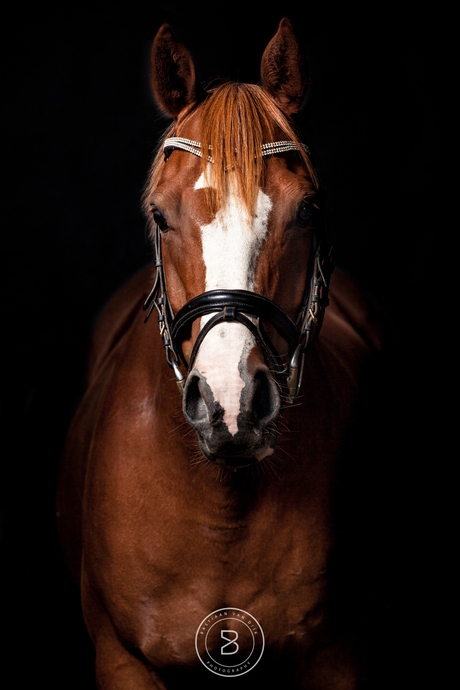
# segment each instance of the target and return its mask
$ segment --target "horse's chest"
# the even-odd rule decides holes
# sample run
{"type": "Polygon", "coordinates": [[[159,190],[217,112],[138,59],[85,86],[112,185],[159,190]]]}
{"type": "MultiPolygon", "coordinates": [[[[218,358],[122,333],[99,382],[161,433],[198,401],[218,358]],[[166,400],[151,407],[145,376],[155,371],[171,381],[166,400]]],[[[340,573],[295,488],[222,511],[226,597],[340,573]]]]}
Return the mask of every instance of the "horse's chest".
{"type": "Polygon", "coordinates": [[[197,658],[196,645],[217,620],[216,616],[225,616],[230,632],[220,631],[223,641],[221,647],[228,643],[228,653],[237,649],[231,643],[237,633],[248,632],[247,638],[241,637],[238,646],[242,651],[257,640],[254,635],[263,635],[270,645],[281,648],[294,644],[307,648],[312,640],[312,631],[322,624],[325,593],[324,561],[309,549],[307,535],[300,532],[287,534],[282,528],[277,538],[252,533],[246,526],[235,527],[227,530],[206,528],[201,531],[201,540],[190,540],[180,559],[177,554],[172,557],[169,567],[157,581],[156,592],[150,603],[151,618],[141,635],[144,642],[143,653],[157,666],[168,665],[171,659],[180,657],[182,663],[195,665],[197,658]],[[247,623],[254,618],[260,632],[253,633],[247,623]]]}
{"type": "MultiPolygon", "coordinates": [[[[99,566],[87,575],[92,588],[104,594],[103,606],[119,636],[141,652],[157,668],[166,668],[177,663],[187,666],[198,664],[195,641],[201,622],[217,611],[231,607],[257,619],[269,647],[281,649],[291,646],[307,651],[323,623],[326,592],[325,567],[330,544],[330,533],[324,501],[317,501],[321,508],[315,506],[318,490],[305,505],[305,491],[299,496],[293,491],[272,495],[267,491],[254,500],[249,490],[242,496],[229,491],[204,500],[189,488],[187,502],[180,502],[171,488],[166,492],[158,481],[159,487],[154,497],[133,504],[126,492],[118,491],[118,501],[92,502],[91,525],[86,542],[88,564],[94,561],[99,566]]],[[[222,645],[229,643],[229,651],[237,648],[230,644],[233,635],[224,633],[222,645]]]]}

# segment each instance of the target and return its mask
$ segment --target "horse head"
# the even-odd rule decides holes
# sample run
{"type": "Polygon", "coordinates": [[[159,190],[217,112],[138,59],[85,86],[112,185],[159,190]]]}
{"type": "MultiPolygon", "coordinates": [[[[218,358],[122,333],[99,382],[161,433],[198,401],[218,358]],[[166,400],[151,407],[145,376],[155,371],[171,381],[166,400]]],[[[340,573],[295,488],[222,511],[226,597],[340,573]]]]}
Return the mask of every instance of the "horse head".
{"type": "Polygon", "coordinates": [[[275,447],[280,409],[298,393],[300,361],[325,300],[324,261],[317,256],[320,242],[314,220],[318,196],[317,182],[305,148],[295,133],[292,118],[305,99],[309,81],[306,62],[290,22],[285,18],[263,54],[261,65],[261,86],[225,82],[205,93],[198,84],[194,62],[188,50],[176,40],[167,24],[161,28],[154,40],[151,57],[151,83],[156,102],[173,121],[154,162],[144,198],[145,210],[151,220],[157,271],[155,284],[146,306],[157,307],[167,358],[183,395],[183,411],[187,421],[197,433],[202,452],[210,461],[231,467],[247,466],[271,455],[275,447]],[[186,377],[180,372],[182,364],[187,370],[186,377]]]}

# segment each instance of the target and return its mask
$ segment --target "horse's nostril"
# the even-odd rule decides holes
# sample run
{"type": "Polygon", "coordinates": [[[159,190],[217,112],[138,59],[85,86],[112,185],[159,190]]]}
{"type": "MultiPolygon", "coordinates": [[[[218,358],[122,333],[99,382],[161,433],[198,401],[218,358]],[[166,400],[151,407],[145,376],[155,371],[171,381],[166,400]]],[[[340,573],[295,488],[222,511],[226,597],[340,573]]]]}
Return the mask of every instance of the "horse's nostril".
{"type": "Polygon", "coordinates": [[[190,423],[197,423],[208,419],[207,408],[205,400],[202,395],[199,376],[191,376],[187,382],[184,393],[184,412],[187,419],[190,423]]]}
{"type": "Polygon", "coordinates": [[[278,414],[280,405],[278,392],[275,384],[268,372],[269,371],[261,370],[254,376],[254,392],[252,400],[252,409],[256,422],[260,425],[264,426],[274,418],[278,414]]]}
{"type": "Polygon", "coordinates": [[[222,422],[223,409],[214,398],[213,392],[206,380],[200,373],[194,370],[185,384],[183,406],[184,414],[188,422],[197,429],[202,429],[210,426],[216,427],[222,422]]]}
{"type": "Polygon", "coordinates": [[[245,386],[237,391],[238,395],[235,399],[235,408],[224,408],[219,401],[219,391],[213,391],[205,377],[196,368],[190,373],[184,388],[183,408],[185,419],[197,433],[202,453],[208,459],[215,463],[242,467],[253,463],[262,459],[272,452],[276,442],[276,425],[272,424],[278,415],[280,407],[280,399],[278,389],[266,366],[257,365],[251,377],[247,371],[245,386]],[[235,420],[234,428],[231,426],[235,420]]]}

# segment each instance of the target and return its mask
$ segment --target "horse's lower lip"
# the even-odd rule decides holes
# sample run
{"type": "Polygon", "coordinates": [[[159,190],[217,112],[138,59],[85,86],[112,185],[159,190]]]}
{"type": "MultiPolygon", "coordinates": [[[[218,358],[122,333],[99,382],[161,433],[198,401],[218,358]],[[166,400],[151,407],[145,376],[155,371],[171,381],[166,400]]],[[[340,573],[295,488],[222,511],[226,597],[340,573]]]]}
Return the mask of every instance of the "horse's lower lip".
{"type": "Polygon", "coordinates": [[[225,466],[236,469],[236,468],[245,467],[257,463],[258,459],[255,457],[247,457],[235,456],[221,457],[211,452],[207,447],[206,443],[203,439],[199,439],[200,448],[204,456],[214,464],[221,466],[225,466]]]}
{"type": "Polygon", "coordinates": [[[238,457],[232,458],[222,458],[216,457],[214,461],[213,461],[215,465],[224,466],[233,469],[243,468],[248,466],[253,465],[258,462],[257,458],[253,457],[249,458],[238,457]]]}
{"type": "Polygon", "coordinates": [[[200,448],[204,456],[214,464],[234,469],[241,468],[256,464],[268,455],[272,453],[273,449],[268,448],[267,452],[259,453],[257,455],[244,457],[239,455],[223,457],[215,454],[210,451],[204,439],[199,438],[200,448]]]}

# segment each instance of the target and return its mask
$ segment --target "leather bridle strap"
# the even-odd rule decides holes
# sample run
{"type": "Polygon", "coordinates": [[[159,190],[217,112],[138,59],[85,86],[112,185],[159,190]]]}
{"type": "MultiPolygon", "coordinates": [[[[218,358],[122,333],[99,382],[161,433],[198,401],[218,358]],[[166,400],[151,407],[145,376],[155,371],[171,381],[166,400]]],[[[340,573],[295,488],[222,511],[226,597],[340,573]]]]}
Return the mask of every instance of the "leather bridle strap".
{"type": "Polygon", "coordinates": [[[288,344],[291,355],[294,351],[298,343],[299,333],[294,323],[278,305],[270,300],[258,294],[243,290],[212,290],[197,296],[184,305],[173,320],[171,327],[171,337],[176,351],[190,372],[193,365],[199,348],[205,336],[218,323],[224,321],[240,321],[251,331],[270,359],[276,373],[280,375],[285,372],[285,368],[281,363],[278,355],[263,327],[261,321],[270,322],[288,344]],[[216,314],[204,325],[197,338],[187,366],[183,353],[181,345],[193,321],[212,312],[216,314]],[[247,314],[257,317],[256,323],[247,318],[247,314]]]}
{"type": "Polygon", "coordinates": [[[173,346],[171,335],[171,325],[174,318],[174,314],[169,299],[166,283],[162,257],[161,240],[161,234],[159,226],[155,225],[154,237],[155,265],[156,271],[154,284],[150,292],[143,305],[143,311],[148,310],[143,323],[147,323],[155,307],[158,314],[158,320],[160,335],[162,338],[168,365],[173,369],[177,385],[182,395],[185,382],[185,378],[180,369],[179,363],[179,358],[173,346]]]}

